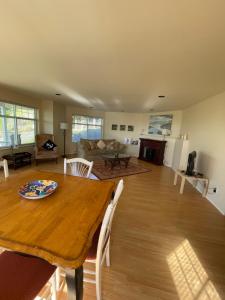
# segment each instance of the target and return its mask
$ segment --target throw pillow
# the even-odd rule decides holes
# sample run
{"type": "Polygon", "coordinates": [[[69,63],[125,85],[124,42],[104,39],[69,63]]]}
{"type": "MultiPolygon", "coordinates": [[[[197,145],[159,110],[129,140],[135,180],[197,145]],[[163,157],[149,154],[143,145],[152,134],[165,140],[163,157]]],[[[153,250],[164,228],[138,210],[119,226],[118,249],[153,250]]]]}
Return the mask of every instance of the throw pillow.
{"type": "Polygon", "coordinates": [[[91,149],[90,143],[88,141],[82,140],[81,139],[80,143],[86,151],[90,151],[91,149]]]}
{"type": "Polygon", "coordinates": [[[95,141],[89,141],[90,149],[91,150],[95,150],[97,147],[97,145],[95,141]]]}
{"type": "Polygon", "coordinates": [[[106,144],[103,142],[105,141],[99,140],[97,144],[97,147],[102,150],[106,147],[106,144]]]}
{"type": "Polygon", "coordinates": [[[110,142],[107,146],[107,150],[114,150],[115,146],[115,141],[110,142]]]}
{"type": "Polygon", "coordinates": [[[47,140],[43,145],[42,147],[46,150],[51,151],[56,147],[56,145],[53,141],[49,140],[47,140]]]}

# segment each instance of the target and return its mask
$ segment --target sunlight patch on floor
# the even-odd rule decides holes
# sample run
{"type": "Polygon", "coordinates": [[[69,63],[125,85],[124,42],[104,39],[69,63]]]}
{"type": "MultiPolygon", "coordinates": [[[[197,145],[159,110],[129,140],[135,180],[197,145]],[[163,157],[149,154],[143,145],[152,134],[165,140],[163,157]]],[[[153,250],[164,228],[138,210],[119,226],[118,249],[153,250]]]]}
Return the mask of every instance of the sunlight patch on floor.
{"type": "Polygon", "coordinates": [[[180,299],[191,300],[191,299],[200,300],[222,300],[219,295],[214,286],[200,262],[197,256],[191,246],[188,240],[184,240],[167,258],[167,260],[174,282],[180,299]]]}

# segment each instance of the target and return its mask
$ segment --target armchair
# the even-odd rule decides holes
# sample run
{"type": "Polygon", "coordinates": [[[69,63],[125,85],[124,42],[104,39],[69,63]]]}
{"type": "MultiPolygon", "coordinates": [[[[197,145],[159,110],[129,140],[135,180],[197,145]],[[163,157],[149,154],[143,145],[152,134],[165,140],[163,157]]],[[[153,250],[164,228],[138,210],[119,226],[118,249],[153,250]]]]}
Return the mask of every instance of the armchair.
{"type": "Polygon", "coordinates": [[[37,165],[39,160],[50,160],[52,159],[56,161],[56,164],[59,156],[57,151],[57,147],[56,147],[52,150],[46,150],[42,147],[44,143],[48,140],[54,141],[54,135],[50,134],[39,134],[37,135],[36,136],[36,140],[35,153],[35,157],[36,165],[37,165]]]}

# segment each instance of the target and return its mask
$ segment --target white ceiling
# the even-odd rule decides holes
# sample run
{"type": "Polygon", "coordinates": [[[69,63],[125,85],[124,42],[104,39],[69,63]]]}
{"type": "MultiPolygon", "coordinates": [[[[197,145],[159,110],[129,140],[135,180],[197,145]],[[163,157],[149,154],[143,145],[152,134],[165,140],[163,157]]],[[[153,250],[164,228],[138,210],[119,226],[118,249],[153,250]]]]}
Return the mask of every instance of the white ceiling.
{"type": "Polygon", "coordinates": [[[74,104],[109,111],[148,111],[152,108],[157,111],[182,109],[205,98],[225,90],[225,0],[84,0],[0,0],[0,83],[48,98],[56,98],[55,93],[62,93],[60,101],[74,102],[74,104]],[[163,100],[159,100],[157,96],[161,94],[167,97],[163,100]]]}

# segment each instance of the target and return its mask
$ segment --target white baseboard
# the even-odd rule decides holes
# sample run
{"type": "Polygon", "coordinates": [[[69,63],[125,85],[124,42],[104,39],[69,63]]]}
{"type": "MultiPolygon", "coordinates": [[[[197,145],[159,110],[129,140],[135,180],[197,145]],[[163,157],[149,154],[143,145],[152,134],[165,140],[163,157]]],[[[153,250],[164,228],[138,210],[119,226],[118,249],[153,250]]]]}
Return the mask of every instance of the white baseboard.
{"type": "MultiPolygon", "coordinates": [[[[212,199],[210,199],[210,195],[208,194],[207,193],[206,198],[222,215],[225,215],[223,211],[218,207],[212,199]]],[[[202,191],[200,187],[199,186],[198,184],[196,187],[196,188],[201,194],[202,192],[202,191]]]]}
{"type": "Polygon", "coordinates": [[[212,201],[207,195],[206,198],[218,211],[223,215],[225,215],[225,213],[212,201]]]}
{"type": "Polygon", "coordinates": [[[171,168],[172,168],[172,165],[167,163],[164,163],[164,166],[171,168]]]}

